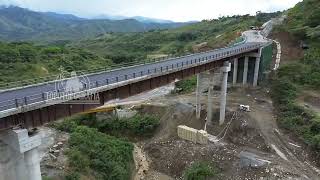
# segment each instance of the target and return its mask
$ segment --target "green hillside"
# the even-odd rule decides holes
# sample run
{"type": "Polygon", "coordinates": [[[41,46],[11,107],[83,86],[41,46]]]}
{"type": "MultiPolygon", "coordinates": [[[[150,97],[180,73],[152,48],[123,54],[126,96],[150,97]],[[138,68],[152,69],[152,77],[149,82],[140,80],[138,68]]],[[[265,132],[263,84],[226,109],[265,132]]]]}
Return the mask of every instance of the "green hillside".
{"type": "Polygon", "coordinates": [[[0,65],[1,69],[0,74],[0,83],[16,81],[42,77],[58,73],[59,67],[63,67],[67,70],[85,70],[90,69],[101,66],[107,66],[113,63],[110,60],[102,58],[92,53],[85,50],[81,49],[66,48],[62,46],[38,46],[31,43],[0,43],[0,65]]]}
{"type": "Polygon", "coordinates": [[[293,8],[288,11],[288,18],[286,26],[287,30],[293,34],[293,35],[302,40],[304,40],[308,42],[313,44],[315,46],[320,47],[320,1],[318,0],[303,0],[305,1],[299,3],[293,8]]]}
{"type": "Polygon", "coordinates": [[[320,0],[304,0],[288,11],[288,16],[286,22],[277,31],[288,31],[296,39],[307,44],[308,49],[305,49],[303,58],[297,61],[293,61],[287,65],[282,65],[272,83],[272,95],[274,103],[278,112],[278,121],[281,126],[302,139],[307,144],[318,152],[317,157],[320,157],[320,116],[309,108],[304,107],[297,103],[297,98],[304,95],[305,91],[311,91],[317,94],[320,92],[320,20],[320,0]]]}
{"type": "Polygon", "coordinates": [[[193,46],[202,43],[207,43],[201,50],[206,50],[214,48],[226,46],[229,43],[241,35],[241,32],[256,24],[257,22],[256,18],[252,16],[235,16],[233,17],[225,17],[217,20],[203,21],[199,23],[190,25],[175,29],[167,30],[156,30],[143,33],[113,33],[105,34],[94,39],[77,42],[68,46],[70,47],[83,48],[109,59],[116,63],[125,62],[144,59],[165,56],[170,54],[179,55],[194,52],[193,46]]]}

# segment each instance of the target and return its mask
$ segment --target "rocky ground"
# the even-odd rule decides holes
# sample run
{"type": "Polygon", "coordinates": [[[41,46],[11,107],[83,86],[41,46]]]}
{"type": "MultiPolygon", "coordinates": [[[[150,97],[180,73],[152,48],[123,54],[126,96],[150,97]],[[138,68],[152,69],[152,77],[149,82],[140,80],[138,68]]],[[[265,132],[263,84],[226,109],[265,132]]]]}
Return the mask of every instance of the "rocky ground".
{"type": "Polygon", "coordinates": [[[42,138],[42,143],[39,149],[41,161],[41,171],[43,176],[48,177],[54,177],[55,180],[62,180],[64,176],[63,176],[67,166],[67,158],[65,154],[66,150],[68,149],[67,144],[69,138],[69,134],[59,131],[49,127],[42,127],[38,130],[41,134],[42,138]]]}

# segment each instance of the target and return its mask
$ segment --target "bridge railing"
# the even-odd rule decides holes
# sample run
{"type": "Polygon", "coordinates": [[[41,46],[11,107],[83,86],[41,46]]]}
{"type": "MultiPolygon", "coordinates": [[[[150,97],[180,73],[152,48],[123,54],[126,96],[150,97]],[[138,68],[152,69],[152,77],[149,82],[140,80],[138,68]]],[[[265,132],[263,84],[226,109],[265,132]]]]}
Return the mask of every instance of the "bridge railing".
{"type": "MultiPolygon", "coordinates": [[[[86,91],[94,89],[105,86],[111,85],[122,82],[127,81],[134,79],[156,74],[164,73],[190,67],[191,66],[195,66],[202,63],[208,63],[208,61],[212,61],[221,59],[237,54],[252,50],[261,46],[259,43],[254,45],[249,45],[245,47],[228,51],[226,52],[220,53],[213,55],[199,57],[185,56],[190,58],[178,63],[173,63],[169,65],[161,66],[151,69],[150,68],[143,71],[135,72],[128,74],[124,74],[120,76],[112,77],[107,77],[103,80],[94,81],[89,84],[83,84],[84,88],[80,91],[86,91]]],[[[0,111],[22,107],[30,105],[34,103],[47,103],[48,101],[56,99],[57,97],[48,97],[46,93],[56,93],[58,94],[64,90],[59,89],[58,90],[36,94],[35,94],[21,98],[14,99],[0,102],[0,111]]],[[[205,53],[197,53],[199,54],[203,54],[205,53]]],[[[152,63],[152,61],[149,62],[152,63]]]]}

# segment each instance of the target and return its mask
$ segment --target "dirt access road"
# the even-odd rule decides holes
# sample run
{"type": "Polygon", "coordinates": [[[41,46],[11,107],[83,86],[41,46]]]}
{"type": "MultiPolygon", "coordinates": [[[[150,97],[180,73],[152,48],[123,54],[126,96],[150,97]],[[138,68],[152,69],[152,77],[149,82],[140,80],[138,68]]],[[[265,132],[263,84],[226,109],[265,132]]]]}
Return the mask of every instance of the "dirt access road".
{"type": "Polygon", "coordinates": [[[300,174],[301,178],[314,180],[315,179],[320,179],[320,170],[311,165],[316,162],[308,162],[313,158],[308,156],[307,152],[303,150],[304,145],[297,142],[293,139],[291,139],[283,133],[280,130],[273,115],[273,108],[270,100],[265,94],[260,91],[251,91],[253,92],[250,96],[246,95],[247,103],[251,106],[252,112],[247,114],[254,119],[264,138],[266,143],[282,158],[282,163],[287,165],[287,167],[300,174]]]}

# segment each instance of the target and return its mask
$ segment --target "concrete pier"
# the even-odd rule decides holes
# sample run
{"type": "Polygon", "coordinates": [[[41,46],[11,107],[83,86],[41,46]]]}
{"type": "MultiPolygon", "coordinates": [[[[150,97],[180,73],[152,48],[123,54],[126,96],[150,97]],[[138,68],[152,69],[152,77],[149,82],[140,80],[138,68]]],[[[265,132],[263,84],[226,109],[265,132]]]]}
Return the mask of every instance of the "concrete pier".
{"type": "Polygon", "coordinates": [[[233,85],[236,85],[237,84],[238,72],[238,58],[235,58],[234,61],[233,65],[234,63],[233,70],[233,85]]]}
{"type": "Polygon", "coordinates": [[[16,174],[14,166],[16,161],[15,162],[14,155],[15,155],[11,148],[6,144],[4,142],[0,141],[0,180],[17,179],[16,176],[16,174]]]}
{"type": "Polygon", "coordinates": [[[260,60],[261,58],[260,57],[256,57],[255,66],[254,74],[253,87],[256,87],[258,83],[259,73],[260,64],[260,60]]]}
{"type": "Polygon", "coordinates": [[[201,89],[200,85],[201,81],[201,73],[200,73],[198,74],[197,75],[197,80],[196,95],[196,118],[199,119],[200,119],[201,113],[201,104],[200,100],[201,96],[201,89]]]}
{"type": "Polygon", "coordinates": [[[208,107],[207,112],[207,124],[211,125],[213,120],[213,99],[214,83],[214,72],[212,69],[210,72],[209,82],[208,93],[208,104],[207,109],[208,107]]]}
{"type": "Polygon", "coordinates": [[[0,180],[41,180],[40,160],[37,148],[41,143],[41,139],[40,135],[29,136],[27,129],[20,129],[16,130],[10,130],[4,131],[0,133],[0,150],[1,154],[0,161],[0,180]]]}
{"type": "Polygon", "coordinates": [[[243,79],[243,85],[246,85],[247,84],[248,74],[248,70],[249,56],[246,56],[245,59],[244,64],[243,79]]]}
{"type": "Polygon", "coordinates": [[[224,61],[224,65],[221,69],[223,74],[222,84],[221,85],[220,104],[220,118],[219,123],[221,126],[224,122],[225,118],[226,105],[227,87],[228,76],[228,72],[230,72],[231,68],[231,62],[230,64],[227,60],[225,63],[224,61]]]}
{"type": "Polygon", "coordinates": [[[38,153],[38,149],[36,148],[33,149],[24,153],[24,157],[26,168],[26,172],[27,176],[26,177],[30,180],[41,180],[40,162],[39,154],[38,153]]]}

